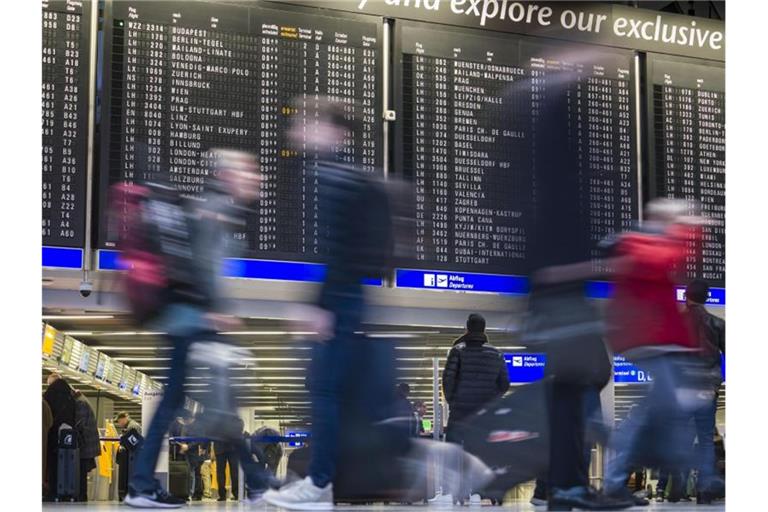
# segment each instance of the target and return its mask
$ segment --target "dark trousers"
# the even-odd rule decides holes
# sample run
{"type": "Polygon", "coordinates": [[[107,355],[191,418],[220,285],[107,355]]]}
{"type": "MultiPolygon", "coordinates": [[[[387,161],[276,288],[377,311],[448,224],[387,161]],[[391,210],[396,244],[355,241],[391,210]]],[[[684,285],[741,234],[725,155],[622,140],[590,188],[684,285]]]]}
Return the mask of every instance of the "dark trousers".
{"type": "Polygon", "coordinates": [[[343,402],[344,412],[365,416],[366,421],[372,422],[388,417],[392,414],[392,400],[394,385],[393,351],[390,344],[383,341],[371,341],[352,334],[353,327],[338,328],[350,322],[338,321],[337,330],[340,334],[333,339],[324,343],[315,343],[312,348],[312,360],[309,372],[309,385],[312,402],[312,429],[311,458],[309,473],[315,486],[323,487],[334,480],[337,470],[339,451],[340,420],[343,402]]]}
{"type": "Polygon", "coordinates": [[[550,413],[550,426],[551,432],[549,486],[553,488],[565,489],[573,487],[585,486],[589,485],[588,472],[588,460],[585,456],[585,421],[583,401],[585,391],[583,387],[567,383],[554,383],[552,389],[550,413]]]}
{"type": "Polygon", "coordinates": [[[190,485],[191,491],[191,496],[194,498],[202,498],[203,493],[201,469],[202,467],[202,460],[196,456],[194,457],[188,457],[187,460],[190,470],[190,476],[192,479],[192,485],[190,485]]]}
{"type": "Polygon", "coordinates": [[[233,451],[229,451],[225,453],[216,453],[216,468],[219,497],[226,499],[227,495],[226,490],[226,466],[229,464],[231,484],[231,490],[235,500],[238,500],[239,478],[239,455],[233,451]]]}
{"type": "Polygon", "coordinates": [[[716,419],[716,408],[717,404],[716,399],[706,406],[701,408],[694,413],[694,421],[697,439],[697,467],[698,471],[697,490],[702,491],[709,490],[719,478],[716,477],[714,438],[714,434],[716,419]]]}
{"type": "MultiPolygon", "coordinates": [[[[199,309],[181,306],[169,314],[169,327],[165,328],[168,333],[176,333],[168,336],[172,346],[170,366],[167,382],[162,399],[151,421],[145,440],[136,457],[129,485],[130,492],[141,494],[151,494],[161,485],[154,477],[154,470],[162,445],[163,439],[179,410],[184,404],[184,381],[187,374],[187,357],[191,344],[198,340],[205,341],[212,339],[211,332],[201,329],[203,312],[199,309]]],[[[254,463],[244,440],[240,440],[236,447],[241,457],[248,487],[254,490],[266,489],[267,485],[266,474],[254,463]]]]}

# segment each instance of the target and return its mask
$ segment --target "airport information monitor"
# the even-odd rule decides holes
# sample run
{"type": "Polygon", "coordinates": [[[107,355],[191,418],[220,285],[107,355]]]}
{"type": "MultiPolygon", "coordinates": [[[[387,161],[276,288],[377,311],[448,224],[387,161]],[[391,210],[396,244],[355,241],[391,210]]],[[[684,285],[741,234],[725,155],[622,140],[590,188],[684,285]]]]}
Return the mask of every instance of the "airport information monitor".
{"type": "MultiPolygon", "coordinates": [[[[261,200],[249,216],[245,228],[233,235],[247,246],[248,258],[317,261],[318,247],[318,185],[315,172],[317,157],[312,144],[288,144],[285,131],[296,116],[303,116],[319,95],[341,98],[363,121],[357,133],[348,133],[344,143],[347,162],[372,173],[382,172],[380,75],[381,57],[381,18],[282,6],[278,9],[204,2],[176,2],[112,1],[105,22],[105,94],[102,139],[102,202],[106,204],[110,186],[119,182],[160,182],[172,185],[186,195],[201,197],[209,168],[204,157],[208,149],[219,147],[241,149],[258,154],[264,179],[261,200]]],[[[113,248],[123,226],[118,219],[101,227],[100,248],[113,248]]]]}

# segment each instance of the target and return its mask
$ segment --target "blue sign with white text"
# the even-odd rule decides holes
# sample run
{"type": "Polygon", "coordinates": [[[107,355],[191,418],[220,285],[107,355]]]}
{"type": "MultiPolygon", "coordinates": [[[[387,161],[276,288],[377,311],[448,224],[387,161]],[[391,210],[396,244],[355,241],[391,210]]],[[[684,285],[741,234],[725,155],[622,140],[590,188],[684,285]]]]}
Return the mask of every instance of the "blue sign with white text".
{"type": "MultiPolygon", "coordinates": [[[[585,292],[587,297],[593,299],[608,299],[612,296],[614,289],[614,283],[606,281],[590,281],[586,283],[585,292]]],[[[709,295],[706,304],[712,306],[725,306],[725,288],[710,288],[709,295]]],[[[677,302],[685,302],[685,286],[677,286],[675,290],[677,302]]]]}
{"type": "Polygon", "coordinates": [[[546,361],[546,355],[538,353],[506,353],[504,356],[508,371],[510,383],[528,383],[538,381],[544,377],[546,361]]]}
{"type": "Polygon", "coordinates": [[[511,294],[527,294],[529,290],[528,279],[522,276],[491,274],[486,274],[425,270],[396,269],[396,287],[442,290],[500,293],[511,294]]]}
{"type": "Polygon", "coordinates": [[[287,432],[286,437],[292,438],[296,438],[296,441],[288,441],[288,445],[292,447],[301,447],[305,444],[300,440],[306,440],[310,436],[309,432],[287,432]]]}
{"type": "Polygon", "coordinates": [[[637,367],[626,359],[624,356],[618,355],[614,355],[614,383],[647,383],[653,380],[651,375],[647,372],[637,367]]]}

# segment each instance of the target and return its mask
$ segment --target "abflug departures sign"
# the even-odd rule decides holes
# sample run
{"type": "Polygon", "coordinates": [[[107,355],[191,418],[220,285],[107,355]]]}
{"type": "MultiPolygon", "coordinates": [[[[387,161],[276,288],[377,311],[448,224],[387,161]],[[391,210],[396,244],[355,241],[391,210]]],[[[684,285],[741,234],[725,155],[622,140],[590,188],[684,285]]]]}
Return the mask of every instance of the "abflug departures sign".
{"type": "Polygon", "coordinates": [[[723,22],[608,4],[572,2],[515,2],[507,0],[329,0],[321,2],[312,2],[308,0],[283,0],[292,3],[311,4],[328,8],[402,18],[554,38],[723,61],[725,60],[725,31],[723,22]]]}

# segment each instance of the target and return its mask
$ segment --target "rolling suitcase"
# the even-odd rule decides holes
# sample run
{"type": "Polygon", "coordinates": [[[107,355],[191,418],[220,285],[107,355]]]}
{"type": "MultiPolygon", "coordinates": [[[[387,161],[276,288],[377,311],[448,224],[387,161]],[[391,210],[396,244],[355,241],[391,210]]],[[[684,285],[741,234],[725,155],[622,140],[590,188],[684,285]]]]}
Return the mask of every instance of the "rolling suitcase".
{"type": "Polygon", "coordinates": [[[535,383],[519,387],[517,391],[490,403],[475,414],[467,418],[460,426],[460,435],[465,450],[479,458],[492,469],[497,477],[482,489],[473,489],[496,504],[500,504],[508,490],[519,484],[535,479],[546,473],[549,463],[549,419],[547,400],[551,378],[546,378],[535,383]]]}
{"type": "Polygon", "coordinates": [[[57,459],[57,478],[56,501],[74,501],[78,499],[80,488],[80,463],[77,431],[65,424],[59,428],[57,459]]]}
{"type": "Polygon", "coordinates": [[[173,461],[169,461],[169,493],[175,497],[186,500],[189,498],[190,482],[191,484],[189,466],[186,460],[181,460],[173,461]]]}

